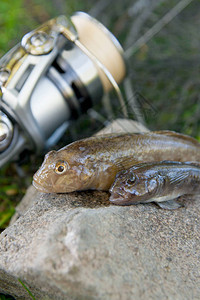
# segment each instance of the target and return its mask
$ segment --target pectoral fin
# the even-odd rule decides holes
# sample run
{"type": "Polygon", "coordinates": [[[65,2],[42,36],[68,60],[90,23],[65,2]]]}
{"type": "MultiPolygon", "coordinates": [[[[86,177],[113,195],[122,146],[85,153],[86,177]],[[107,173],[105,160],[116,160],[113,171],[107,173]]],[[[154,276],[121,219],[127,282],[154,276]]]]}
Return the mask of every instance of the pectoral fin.
{"type": "Polygon", "coordinates": [[[127,169],[133,166],[138,164],[138,160],[137,162],[134,158],[128,157],[124,157],[116,159],[114,165],[117,167],[118,171],[126,170],[127,169]]]}
{"type": "Polygon", "coordinates": [[[177,173],[170,176],[170,180],[169,180],[171,184],[175,184],[174,185],[182,182],[188,178],[189,177],[189,173],[185,172],[177,172],[177,173]]]}
{"type": "Polygon", "coordinates": [[[156,202],[156,203],[160,208],[170,210],[174,210],[179,208],[184,207],[184,205],[179,203],[175,200],[167,200],[169,201],[156,202]]]}

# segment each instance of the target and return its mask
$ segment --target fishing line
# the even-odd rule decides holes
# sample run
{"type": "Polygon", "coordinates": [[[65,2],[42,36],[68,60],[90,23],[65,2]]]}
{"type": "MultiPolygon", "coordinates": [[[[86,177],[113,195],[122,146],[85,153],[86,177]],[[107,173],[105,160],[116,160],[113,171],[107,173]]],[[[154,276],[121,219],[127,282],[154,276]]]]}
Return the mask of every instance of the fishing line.
{"type": "Polygon", "coordinates": [[[126,59],[128,59],[134,54],[143,46],[149,41],[158,33],[169,23],[183,10],[194,0],[182,0],[167,13],[152,27],[131,46],[127,49],[125,51],[124,55],[126,59]]]}

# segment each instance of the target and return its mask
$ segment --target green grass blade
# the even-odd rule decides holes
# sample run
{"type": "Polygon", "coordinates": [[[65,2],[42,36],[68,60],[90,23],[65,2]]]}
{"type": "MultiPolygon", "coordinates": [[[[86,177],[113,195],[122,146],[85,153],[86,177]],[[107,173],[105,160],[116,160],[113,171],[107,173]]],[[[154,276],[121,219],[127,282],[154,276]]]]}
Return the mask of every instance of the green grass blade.
{"type": "Polygon", "coordinates": [[[18,278],[18,280],[20,283],[25,289],[31,297],[33,300],[37,300],[36,299],[31,292],[22,281],[18,278]]]}

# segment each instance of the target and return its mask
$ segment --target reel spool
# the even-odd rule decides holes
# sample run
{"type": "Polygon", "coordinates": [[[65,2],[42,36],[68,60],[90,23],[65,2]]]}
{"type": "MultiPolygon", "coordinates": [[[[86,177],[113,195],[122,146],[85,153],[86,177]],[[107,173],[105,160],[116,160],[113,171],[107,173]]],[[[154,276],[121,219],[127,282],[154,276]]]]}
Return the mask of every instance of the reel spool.
{"type": "Polygon", "coordinates": [[[78,12],[70,18],[63,16],[58,17],[47,22],[24,36],[21,42],[0,59],[0,166],[12,159],[17,159],[25,149],[39,153],[55,145],[67,129],[72,119],[76,119],[90,108],[104,96],[104,94],[114,89],[120,101],[122,109],[126,107],[118,85],[126,75],[126,68],[123,56],[123,50],[116,38],[100,23],[86,13],[78,12]]]}
{"type": "MultiPolygon", "coordinates": [[[[123,80],[126,74],[126,69],[125,62],[123,56],[123,50],[120,44],[113,34],[105,27],[98,21],[87,14],[82,12],[78,12],[72,16],[71,19],[78,33],[79,40],[105,67],[112,75],[115,80],[118,84],[123,80]]],[[[97,66],[99,73],[104,89],[107,92],[114,88],[103,71],[97,66]]]]}

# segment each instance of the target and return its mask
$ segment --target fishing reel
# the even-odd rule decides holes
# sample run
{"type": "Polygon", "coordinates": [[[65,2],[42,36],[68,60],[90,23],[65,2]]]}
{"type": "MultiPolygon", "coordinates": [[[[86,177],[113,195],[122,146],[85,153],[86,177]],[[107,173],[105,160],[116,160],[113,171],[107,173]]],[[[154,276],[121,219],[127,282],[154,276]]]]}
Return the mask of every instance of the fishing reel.
{"type": "Polygon", "coordinates": [[[126,67],[123,55],[123,50],[115,37],[100,23],[86,13],[79,12],[70,17],[60,16],[51,20],[27,34],[22,38],[21,42],[0,59],[0,167],[12,160],[18,160],[26,149],[38,153],[47,149],[56,144],[66,130],[72,120],[77,118],[84,113],[96,103],[101,100],[104,94],[114,89],[120,101],[123,99],[118,84],[125,78],[126,67]]]}

